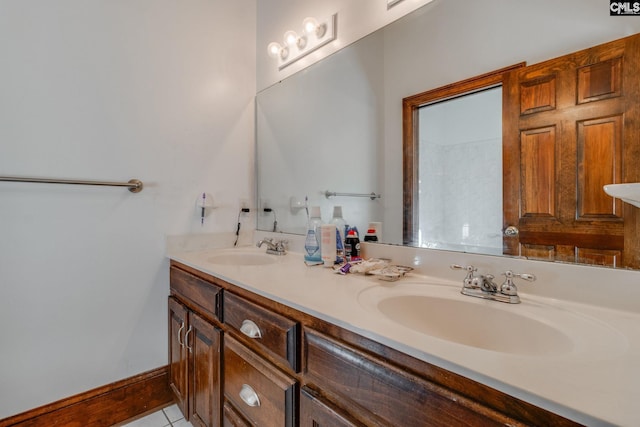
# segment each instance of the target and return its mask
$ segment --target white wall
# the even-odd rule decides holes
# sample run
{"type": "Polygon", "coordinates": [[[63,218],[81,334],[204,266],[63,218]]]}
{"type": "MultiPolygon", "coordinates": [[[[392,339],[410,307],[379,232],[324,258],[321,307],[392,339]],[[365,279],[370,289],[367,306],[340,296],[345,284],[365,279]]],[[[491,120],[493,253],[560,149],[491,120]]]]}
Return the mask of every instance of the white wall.
{"type": "Polygon", "coordinates": [[[259,91],[301,70],[323,58],[423,5],[434,0],[404,0],[387,10],[387,0],[270,0],[257,2],[257,87],[259,91]],[[292,30],[300,33],[302,29],[302,21],[309,16],[322,19],[337,13],[337,36],[336,40],[287,67],[278,71],[277,61],[267,55],[267,46],[271,41],[282,42],[285,31],[292,30]]]}
{"type": "Polygon", "coordinates": [[[136,0],[2,0],[0,8],[0,175],[11,175],[115,180],[142,179],[146,188],[137,195],[120,188],[80,187],[0,182],[0,418],[167,364],[166,299],[168,292],[168,263],[164,256],[164,234],[234,231],[240,199],[253,199],[253,98],[255,94],[255,0],[136,0]],[[212,193],[218,206],[202,228],[194,207],[196,198],[203,190],[212,193]]]}
{"type": "MultiPolygon", "coordinates": [[[[290,209],[290,199],[293,195],[302,201],[308,195],[308,205],[321,207],[323,221],[327,222],[332,218],[334,206],[342,206],[343,217],[349,225],[358,227],[362,238],[366,232],[369,222],[381,220],[380,201],[364,197],[325,197],[325,191],[368,194],[378,191],[377,181],[383,132],[383,100],[381,94],[384,56],[380,52],[383,38],[376,35],[361,40],[355,53],[351,48],[345,49],[325,59],[319,67],[310,67],[257,95],[256,122],[260,141],[257,152],[259,166],[257,183],[262,205],[266,200],[277,215],[279,231],[305,234],[308,218],[304,209],[290,209]]],[[[260,215],[259,229],[272,230],[273,215],[260,215]]]]}

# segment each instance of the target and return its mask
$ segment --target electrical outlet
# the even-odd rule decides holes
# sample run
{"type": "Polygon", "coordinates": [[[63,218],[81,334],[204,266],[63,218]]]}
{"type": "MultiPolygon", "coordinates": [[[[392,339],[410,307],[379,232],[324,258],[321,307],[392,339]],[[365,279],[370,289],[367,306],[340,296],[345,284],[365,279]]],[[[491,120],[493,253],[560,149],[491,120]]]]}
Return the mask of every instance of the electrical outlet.
{"type": "Polygon", "coordinates": [[[272,211],[272,207],[269,199],[260,199],[260,202],[259,211],[263,213],[270,212],[272,211]]]}

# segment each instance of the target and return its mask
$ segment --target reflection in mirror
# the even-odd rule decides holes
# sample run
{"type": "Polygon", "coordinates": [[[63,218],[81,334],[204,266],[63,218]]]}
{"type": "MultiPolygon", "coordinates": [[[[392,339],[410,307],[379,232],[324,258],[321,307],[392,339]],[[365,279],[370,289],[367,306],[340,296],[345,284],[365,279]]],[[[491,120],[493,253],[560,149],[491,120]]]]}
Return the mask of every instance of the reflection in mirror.
{"type": "Polygon", "coordinates": [[[380,194],[382,129],[384,121],[382,116],[383,58],[378,54],[383,38],[374,35],[360,41],[357,45],[339,51],[315,66],[294,75],[259,94],[256,99],[257,129],[257,175],[259,215],[257,225],[259,230],[273,231],[274,213],[278,222],[277,232],[305,234],[307,219],[304,203],[306,197],[309,206],[320,206],[323,222],[331,220],[334,205],[342,206],[344,218],[349,224],[365,231],[369,222],[381,221],[384,198],[372,200],[368,197],[352,197],[346,196],[326,197],[325,192],[365,194],[380,194]],[[273,210],[265,214],[264,208],[273,210]]]}
{"type": "MultiPolygon", "coordinates": [[[[525,60],[535,62],[559,56],[640,31],[640,21],[615,22],[595,7],[583,7],[580,0],[524,2],[516,8],[504,8],[499,0],[483,0],[475,2],[451,1],[433,2],[257,94],[256,101],[256,146],[258,229],[271,231],[277,217],[277,232],[304,234],[306,221],[305,196],[309,198],[309,205],[320,205],[323,221],[329,221],[334,205],[342,205],[345,220],[363,230],[372,221],[383,222],[382,243],[388,243],[453,248],[459,245],[459,250],[497,253],[502,238],[504,247],[509,238],[498,235],[493,224],[482,233],[490,242],[466,235],[465,222],[460,222],[439,242],[434,231],[425,229],[425,240],[406,233],[404,218],[408,215],[418,218],[419,207],[407,206],[403,188],[403,127],[402,100],[412,94],[442,86],[525,60]],[[327,190],[342,193],[376,193],[383,196],[379,199],[340,197],[326,198],[324,194],[327,190]],[[573,25],[563,20],[548,20],[549,9],[559,16],[572,16],[573,25]],[[540,31],[540,22],[545,22],[544,31],[540,31]],[[536,43],[531,43],[531,34],[535,34],[536,43]]],[[[450,218],[461,213],[453,210],[457,203],[472,219],[480,221],[488,208],[469,196],[458,197],[459,190],[448,190],[449,195],[444,202],[452,205],[444,210],[450,218]]],[[[500,186],[493,192],[488,185],[472,193],[498,209],[501,199],[500,186]]],[[[499,172],[502,165],[498,160],[494,165],[475,163],[487,173],[499,172]]],[[[456,126],[464,129],[466,122],[458,121],[456,126]]],[[[516,205],[518,197],[505,197],[516,205]]],[[[476,227],[476,223],[469,222],[469,229],[476,227]]],[[[512,224],[503,223],[500,230],[512,224]]],[[[518,251],[507,251],[517,257],[518,251]]],[[[540,251],[538,246],[528,249],[540,251]]]]}
{"type": "Polygon", "coordinates": [[[501,86],[418,107],[418,199],[419,212],[417,220],[418,245],[424,247],[477,252],[491,254],[502,254],[502,94],[501,86]]]}

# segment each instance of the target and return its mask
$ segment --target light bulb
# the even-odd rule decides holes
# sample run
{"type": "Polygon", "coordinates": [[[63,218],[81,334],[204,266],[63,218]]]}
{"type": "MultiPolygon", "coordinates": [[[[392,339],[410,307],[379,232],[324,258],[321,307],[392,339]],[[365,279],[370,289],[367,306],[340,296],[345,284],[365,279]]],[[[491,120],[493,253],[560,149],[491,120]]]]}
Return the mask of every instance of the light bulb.
{"type": "Polygon", "coordinates": [[[311,34],[315,33],[315,32],[318,27],[318,22],[315,18],[311,17],[304,18],[303,25],[304,30],[307,34],[311,34]]]}
{"type": "Polygon", "coordinates": [[[290,46],[294,46],[297,44],[298,36],[296,32],[291,30],[287,31],[284,35],[284,41],[287,46],[292,47],[290,46]]]}
{"type": "Polygon", "coordinates": [[[325,35],[327,31],[327,25],[328,24],[324,23],[316,27],[315,33],[317,38],[320,39],[325,36],[325,35]]]}
{"type": "Polygon", "coordinates": [[[299,50],[303,50],[306,47],[307,43],[307,38],[304,34],[297,39],[297,40],[296,44],[299,50]]]}
{"type": "Polygon", "coordinates": [[[269,56],[273,58],[277,58],[280,54],[282,49],[282,47],[279,43],[275,42],[271,42],[268,46],[268,52],[269,56]]]}

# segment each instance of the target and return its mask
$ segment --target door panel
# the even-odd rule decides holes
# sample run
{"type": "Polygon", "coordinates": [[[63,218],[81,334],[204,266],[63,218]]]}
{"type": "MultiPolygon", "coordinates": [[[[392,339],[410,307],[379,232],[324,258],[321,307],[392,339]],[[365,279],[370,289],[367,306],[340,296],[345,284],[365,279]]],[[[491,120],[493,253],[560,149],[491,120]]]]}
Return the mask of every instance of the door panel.
{"type": "Polygon", "coordinates": [[[610,197],[601,189],[607,184],[622,181],[622,131],[623,119],[621,115],[611,117],[582,121],[577,123],[578,139],[578,219],[600,218],[621,219],[621,201],[610,197]]]}
{"type": "Polygon", "coordinates": [[[523,189],[537,189],[533,191],[523,191],[522,196],[522,216],[529,217],[555,217],[556,211],[555,183],[556,179],[555,168],[555,151],[556,144],[555,127],[523,131],[521,135],[521,172],[523,189]]]}

